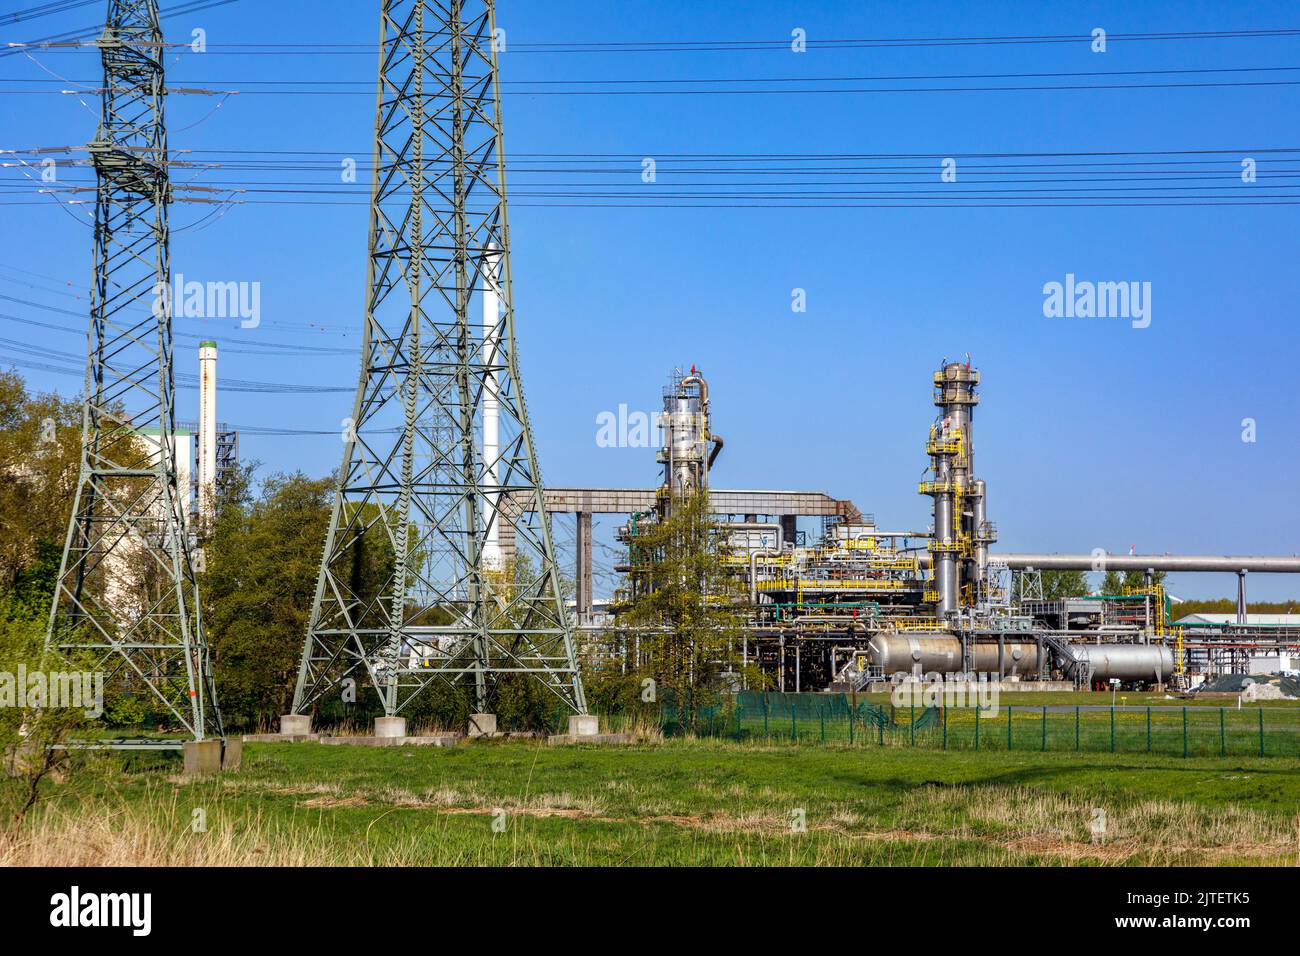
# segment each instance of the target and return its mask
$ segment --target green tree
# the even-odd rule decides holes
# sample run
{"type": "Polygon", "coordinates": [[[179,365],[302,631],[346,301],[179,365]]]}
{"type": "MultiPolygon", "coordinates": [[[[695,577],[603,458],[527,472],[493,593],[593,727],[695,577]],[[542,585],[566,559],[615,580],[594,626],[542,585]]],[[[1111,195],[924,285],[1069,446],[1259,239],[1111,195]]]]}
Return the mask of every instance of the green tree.
{"type": "MultiPolygon", "coordinates": [[[[1179,618],[1195,614],[1236,614],[1237,605],[1235,597],[1220,599],[1196,599],[1184,600],[1173,606],[1174,617],[1179,618]]],[[[1248,613],[1257,614],[1300,614],[1300,600],[1292,599],[1287,601],[1275,602],[1247,602],[1248,613]]]]}
{"type": "Polygon", "coordinates": [[[1085,572],[1076,570],[1050,570],[1041,572],[1042,587],[1044,599],[1051,600],[1059,600],[1067,598],[1085,596],[1091,593],[1091,589],[1088,583],[1085,572]]]}
{"type": "MultiPolygon", "coordinates": [[[[1123,594],[1126,587],[1143,587],[1146,583],[1146,573],[1142,571],[1117,571],[1112,569],[1106,572],[1101,585],[1100,593],[1104,595],[1116,595],[1123,594]]],[[[1167,572],[1161,571],[1155,571],[1152,577],[1152,583],[1162,585],[1167,577],[1167,572]]]]}
{"type": "MultiPolygon", "coordinates": [[[[19,686],[19,675],[43,674],[49,687],[52,672],[86,673],[94,669],[87,661],[73,661],[44,654],[45,618],[43,614],[25,619],[20,616],[0,618],[0,842],[17,830],[57,777],[66,781],[84,759],[60,746],[85,726],[89,718],[84,707],[50,706],[51,701],[32,707],[31,686],[19,686]]],[[[83,684],[83,694],[92,690],[83,684]]]]}
{"type": "Polygon", "coordinates": [[[207,570],[199,580],[222,714],[229,725],[246,726],[274,719],[290,707],[328,522],[333,482],[330,478],[312,479],[300,473],[271,475],[254,496],[250,484],[254,466],[248,467],[224,490],[205,546],[207,570]]]}
{"type": "Polygon", "coordinates": [[[51,548],[61,552],[79,469],[81,414],[79,405],[52,394],[30,395],[22,378],[14,372],[0,372],[0,598],[11,594],[23,578],[29,579],[32,568],[46,565],[51,548]]]}
{"type": "MultiPolygon", "coordinates": [[[[659,687],[690,693],[695,702],[722,688],[722,674],[738,672],[743,620],[743,595],[738,578],[728,571],[718,546],[722,528],[712,516],[706,492],[674,501],[667,519],[643,525],[635,543],[636,561],[646,586],[618,616],[619,629],[637,634],[641,660],[628,669],[641,679],[652,678],[659,687]]],[[[624,639],[624,647],[634,643],[624,639]]]]}
{"type": "MultiPolygon", "coordinates": [[[[334,478],[311,478],[301,473],[270,475],[254,493],[252,479],[257,465],[250,465],[223,489],[205,546],[207,570],[199,582],[223,719],[234,728],[273,721],[291,707],[302,649],[314,598],[321,557],[330,520],[334,478]]],[[[364,604],[389,585],[394,566],[392,545],[380,524],[367,531],[361,545],[353,549],[348,588],[364,604]]],[[[356,672],[358,701],[348,716],[369,717],[377,702],[362,672],[356,672]]]]}

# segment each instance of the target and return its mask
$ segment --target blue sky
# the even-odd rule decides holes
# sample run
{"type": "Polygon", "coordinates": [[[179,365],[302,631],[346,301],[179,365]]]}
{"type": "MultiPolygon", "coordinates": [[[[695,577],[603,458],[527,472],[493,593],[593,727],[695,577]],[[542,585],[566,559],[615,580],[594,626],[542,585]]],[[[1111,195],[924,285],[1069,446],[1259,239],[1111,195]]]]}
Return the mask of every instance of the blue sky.
{"type": "MultiPolygon", "coordinates": [[[[546,483],[649,487],[657,480],[652,450],[597,447],[596,416],[621,404],[652,412],[669,369],[697,364],[711,381],[717,429],[728,442],[713,478],[716,486],[829,490],[893,526],[925,526],[928,501],[916,494],[931,407],[929,377],[942,358],[970,355],[985,377],[976,421],[977,460],[1004,550],[1296,553],[1300,529],[1295,502],[1298,206],[1043,208],[816,209],[542,208],[528,202],[529,184],[563,177],[523,172],[511,176],[515,295],[523,373],[546,483]],[[1042,285],[1065,278],[1152,283],[1152,325],[1138,330],[1122,319],[1044,318],[1042,285]],[[807,312],[791,312],[792,289],[806,289],[807,312]],[[1240,440],[1245,417],[1257,420],[1257,442],[1240,440]]],[[[802,27],[810,39],[1043,35],[1268,29],[1300,26],[1293,3],[892,3],[642,0],[613,2],[501,2],[504,81],[746,78],[1259,68],[1300,65],[1300,37],[1109,43],[1104,55],[1076,43],[662,53],[544,54],[510,50],[511,44],[671,40],[783,40],[802,27]]],[[[543,96],[508,87],[504,103],[507,153],[615,153],[651,157],[680,153],[901,154],[1217,150],[1295,149],[1300,86],[1016,92],[726,96],[543,96]]],[[[358,205],[243,205],[189,230],[210,208],[174,209],[173,268],[191,278],[261,282],[263,323],[257,330],[187,319],[177,326],[234,347],[268,341],[355,349],[363,305],[367,209],[358,205]]],[[[169,58],[170,85],[252,90],[254,80],[375,80],[375,55],[224,55],[219,43],[361,43],[378,35],[376,2],[242,2],[166,21],[171,40],[202,26],[214,52],[169,58]]],[[[287,177],[345,190],[331,164],[370,153],[374,94],[311,96],[243,93],[232,97],[171,96],[168,106],[172,148],[318,151],[323,171],[287,177]]],[[[89,230],[55,205],[13,205],[0,196],[0,294],[73,310],[91,272],[89,230]]],[[[0,149],[86,143],[96,119],[74,96],[11,93],[66,86],[0,82],[0,149]]],[[[223,393],[219,417],[237,426],[332,430],[350,410],[351,394],[271,395],[223,393]]],[[[280,357],[227,352],[223,377],[353,387],[356,354],[280,357]]],[[[339,464],[337,438],[243,436],[241,452],[266,468],[323,474],[339,464]]],[[[0,79],[94,80],[100,67],[93,51],[44,52],[0,58],[0,79]]],[[[1240,184],[1233,151],[1218,156],[1219,188],[1283,192],[1290,162],[1258,153],[1260,182],[1240,184]]],[[[87,25],[100,15],[94,8],[0,29],[0,41],[21,40],[87,25]]],[[[0,319],[0,336],[81,354],[84,338],[0,319]]],[[[1174,580],[1175,594],[1231,595],[1231,578],[1203,575],[1174,580]]],[[[1252,598],[1294,597],[1289,580],[1263,575],[1250,583],[1252,598]]],[[[0,313],[78,326],[75,318],[5,301],[0,313]]],[[[74,393],[77,377],[24,370],[36,386],[74,393]]],[[[267,178],[273,173],[210,171],[195,181],[267,178]]],[[[643,185],[632,161],[624,177],[600,177],[630,191],[643,185]]],[[[196,372],[198,355],[180,348],[177,368],[196,372]]],[[[664,163],[655,188],[672,190],[674,172],[664,163]]],[[[182,415],[193,418],[194,391],[181,392],[182,415]]],[[[16,189],[28,181],[3,169],[0,181],[16,189]]],[[[1299,71],[1250,77],[1300,80],[1299,71]]]]}

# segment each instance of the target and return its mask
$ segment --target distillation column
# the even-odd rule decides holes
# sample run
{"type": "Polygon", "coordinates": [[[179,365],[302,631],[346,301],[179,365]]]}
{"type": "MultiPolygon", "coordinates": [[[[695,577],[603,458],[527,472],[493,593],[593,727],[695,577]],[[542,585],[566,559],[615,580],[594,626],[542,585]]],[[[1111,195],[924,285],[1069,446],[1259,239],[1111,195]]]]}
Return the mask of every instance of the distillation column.
{"type": "Polygon", "coordinates": [[[722,438],[712,434],[708,382],[693,367],[689,375],[674,379],[664,393],[664,409],[659,421],[664,443],[657,458],[664,467],[664,483],[659,492],[663,506],[675,499],[695,494],[707,488],[708,474],[722,447],[722,438]],[[714,445],[711,454],[708,447],[711,441],[714,445]]]}
{"type": "Polygon", "coordinates": [[[981,374],[968,363],[947,363],[934,374],[934,404],[941,410],[937,421],[931,428],[927,449],[934,478],[921,484],[920,492],[933,498],[934,533],[930,545],[934,556],[936,611],[942,618],[956,613],[964,597],[973,604],[987,565],[989,544],[995,539],[992,525],[987,521],[984,483],[973,476],[972,411],[979,400],[976,390],[981,374]]]}

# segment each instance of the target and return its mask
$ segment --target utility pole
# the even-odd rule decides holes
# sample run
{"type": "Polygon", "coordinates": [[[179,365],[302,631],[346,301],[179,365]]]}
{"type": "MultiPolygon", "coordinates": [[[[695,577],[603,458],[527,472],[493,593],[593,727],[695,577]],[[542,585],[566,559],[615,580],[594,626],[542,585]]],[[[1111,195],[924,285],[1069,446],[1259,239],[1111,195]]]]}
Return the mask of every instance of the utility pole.
{"type": "Polygon", "coordinates": [[[196,740],[223,735],[208,650],[201,618],[194,551],[187,528],[174,411],[168,211],[171,194],[164,112],[163,39],[155,0],[109,0],[105,31],[98,41],[103,65],[102,119],[95,139],[88,147],[97,176],[93,279],[79,479],[48,628],[46,647],[105,674],[105,687],[146,697],[154,708],[173,717],[196,740]]]}
{"type": "Polygon", "coordinates": [[[360,377],[352,415],[345,425],[345,448],[294,697],[293,715],[305,715],[346,680],[365,679],[375,689],[386,715],[385,733],[404,732],[403,712],[431,683],[473,687],[473,708],[489,711],[496,682],[504,675],[531,675],[578,715],[587,712],[523,393],[516,346],[498,71],[498,43],[493,0],[382,0],[367,299],[360,377]],[[484,293],[499,300],[499,317],[486,315],[484,293]]]}

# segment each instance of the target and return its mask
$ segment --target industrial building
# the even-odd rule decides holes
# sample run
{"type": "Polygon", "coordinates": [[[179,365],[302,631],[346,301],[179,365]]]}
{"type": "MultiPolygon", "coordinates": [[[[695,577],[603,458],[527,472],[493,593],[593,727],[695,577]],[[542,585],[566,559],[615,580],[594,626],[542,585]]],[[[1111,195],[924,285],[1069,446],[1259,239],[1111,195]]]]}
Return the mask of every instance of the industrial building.
{"type": "Polygon", "coordinates": [[[627,513],[618,538],[630,548],[615,609],[651,586],[633,543],[639,530],[667,515],[675,499],[708,488],[712,510],[723,524],[725,559],[748,593],[742,664],[757,664],[777,689],[855,691],[910,675],[996,679],[1046,689],[1187,687],[1207,674],[1248,672],[1252,656],[1286,655],[1300,648],[1300,628],[1244,618],[1246,573],[1300,573],[1300,558],[1173,555],[1024,554],[996,553],[997,530],[989,515],[986,487],[975,469],[974,414],[979,402],[980,371],[967,362],[944,362],[930,383],[936,414],[923,443],[930,467],[917,491],[931,502],[927,530],[903,530],[880,524],[851,503],[819,492],[712,490],[708,478],[724,444],[714,428],[708,382],[698,370],[675,372],[663,394],[659,486],[655,489],[547,489],[548,511],[578,514],[578,620],[590,633],[608,630],[591,619],[591,514],[627,513]],[[1232,622],[1191,621],[1174,625],[1170,600],[1154,576],[1159,570],[1237,573],[1242,614],[1232,622]],[[1040,576],[1043,570],[1145,571],[1146,583],[1118,593],[1045,600],[1040,576]],[[821,535],[811,542],[796,529],[799,516],[820,517],[821,535]]]}

